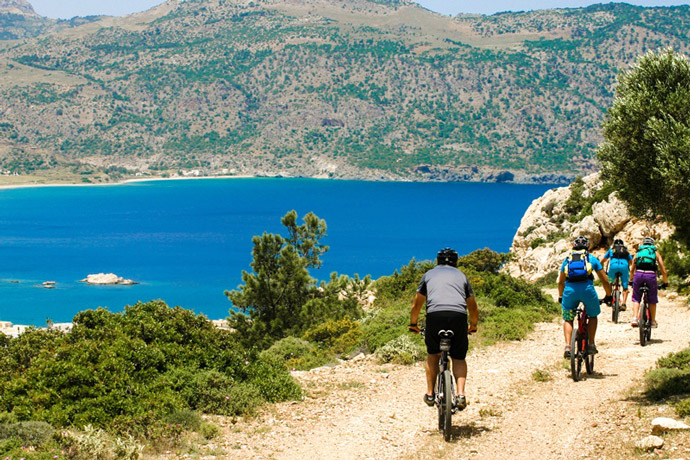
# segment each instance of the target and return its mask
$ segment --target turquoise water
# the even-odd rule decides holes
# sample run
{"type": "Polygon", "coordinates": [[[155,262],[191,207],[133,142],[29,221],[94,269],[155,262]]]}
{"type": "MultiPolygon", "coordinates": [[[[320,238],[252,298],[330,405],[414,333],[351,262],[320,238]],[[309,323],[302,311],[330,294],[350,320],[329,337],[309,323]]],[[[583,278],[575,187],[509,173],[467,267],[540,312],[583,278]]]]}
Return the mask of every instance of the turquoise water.
{"type": "Polygon", "coordinates": [[[385,276],[412,260],[432,259],[440,247],[451,246],[462,254],[486,247],[507,252],[522,215],[533,199],[542,195],[550,186],[464,183],[405,183],[313,180],[309,179],[212,179],[200,180],[138,182],[112,186],[26,188],[0,191],[0,320],[21,324],[43,325],[45,321],[68,322],[80,310],[102,306],[116,312],[140,300],[162,299],[172,306],[179,305],[214,319],[226,317],[231,305],[222,292],[240,285],[242,270],[250,270],[252,235],[282,232],[280,217],[294,208],[301,217],[311,210],[327,222],[329,232],[324,241],[332,249],[323,256],[323,266],[311,275],[325,280],[333,270],[343,274],[385,276]],[[78,282],[90,273],[110,272],[141,283],[133,286],[91,286],[78,282]],[[37,286],[46,280],[57,281],[56,290],[37,286]]]}

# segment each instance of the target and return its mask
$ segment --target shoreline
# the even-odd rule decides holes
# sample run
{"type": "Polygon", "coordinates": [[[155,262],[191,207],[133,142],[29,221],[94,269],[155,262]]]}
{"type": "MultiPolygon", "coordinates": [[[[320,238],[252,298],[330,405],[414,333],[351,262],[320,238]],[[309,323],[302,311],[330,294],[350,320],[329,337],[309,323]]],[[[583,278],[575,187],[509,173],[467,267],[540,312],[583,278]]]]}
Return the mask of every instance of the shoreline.
{"type": "Polygon", "coordinates": [[[242,175],[224,175],[218,176],[170,177],[153,176],[145,178],[134,178],[116,182],[98,183],[34,183],[8,184],[0,185],[0,190],[5,190],[29,188],[65,187],[89,187],[126,185],[132,183],[155,181],[182,180],[222,179],[244,179],[257,178],[260,176],[242,175]]]}
{"type": "Polygon", "coordinates": [[[346,180],[368,182],[395,182],[406,183],[410,182],[425,183],[449,183],[453,182],[462,183],[477,183],[514,185],[518,186],[523,185],[550,185],[561,188],[564,184],[557,182],[552,183],[548,182],[541,183],[531,182],[519,182],[509,181],[505,182],[487,181],[464,181],[442,180],[381,180],[358,178],[338,178],[293,176],[289,177],[285,176],[230,175],[218,175],[216,176],[193,176],[189,177],[177,176],[171,177],[153,176],[144,178],[138,177],[115,182],[93,183],[72,183],[68,182],[62,183],[57,182],[49,183],[30,183],[6,184],[0,185],[0,191],[5,190],[32,188],[65,187],[103,187],[125,185],[133,183],[160,181],[226,179],[300,179],[331,180],[335,181],[346,180]]]}

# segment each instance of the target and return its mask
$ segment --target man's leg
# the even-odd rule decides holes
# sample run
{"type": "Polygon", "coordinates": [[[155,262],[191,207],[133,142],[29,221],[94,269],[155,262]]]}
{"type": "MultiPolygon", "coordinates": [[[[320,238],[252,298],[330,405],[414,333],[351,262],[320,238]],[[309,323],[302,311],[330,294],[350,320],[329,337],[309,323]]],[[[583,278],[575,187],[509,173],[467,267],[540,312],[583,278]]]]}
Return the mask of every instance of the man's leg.
{"type": "Polygon", "coordinates": [[[566,345],[567,346],[569,346],[571,341],[573,329],[573,321],[571,320],[569,321],[564,321],[563,326],[564,334],[566,345]]]}
{"type": "Polygon", "coordinates": [[[467,375],[467,367],[466,360],[452,359],[452,364],[453,374],[455,378],[456,382],[456,395],[465,395],[465,387],[467,375]]]}
{"type": "Polygon", "coordinates": [[[656,310],[657,304],[655,304],[649,303],[649,305],[651,317],[652,322],[654,322],[656,317],[656,310]]]}
{"type": "Polygon", "coordinates": [[[434,388],[437,376],[439,372],[439,365],[440,353],[436,354],[428,354],[425,367],[427,383],[427,395],[434,395],[434,388]]]}
{"type": "Polygon", "coordinates": [[[595,344],[595,338],[598,322],[598,317],[591,317],[589,318],[588,327],[588,343],[591,344],[595,344]]]}
{"type": "Polygon", "coordinates": [[[624,289],[623,291],[623,295],[622,304],[625,305],[627,304],[627,300],[629,293],[629,289],[624,289]]]}

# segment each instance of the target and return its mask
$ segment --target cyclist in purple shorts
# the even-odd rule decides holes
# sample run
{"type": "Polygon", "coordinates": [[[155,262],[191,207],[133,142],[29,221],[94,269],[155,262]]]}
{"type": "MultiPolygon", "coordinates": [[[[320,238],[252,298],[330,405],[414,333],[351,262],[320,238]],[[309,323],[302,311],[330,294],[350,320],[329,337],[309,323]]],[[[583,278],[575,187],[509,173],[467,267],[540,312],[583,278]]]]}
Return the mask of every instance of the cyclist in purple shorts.
{"type": "Polygon", "coordinates": [[[645,281],[649,289],[647,295],[652,321],[652,327],[657,327],[656,316],[656,308],[658,301],[658,287],[662,289],[668,286],[668,276],[661,255],[656,249],[654,239],[650,237],[645,237],[631,265],[631,278],[633,278],[633,291],[632,295],[633,309],[633,314],[632,327],[637,327],[639,320],[639,310],[641,299],[641,294],[640,289],[645,281]],[[660,269],[663,279],[663,284],[658,286],[657,281],[657,269],[660,269]]]}

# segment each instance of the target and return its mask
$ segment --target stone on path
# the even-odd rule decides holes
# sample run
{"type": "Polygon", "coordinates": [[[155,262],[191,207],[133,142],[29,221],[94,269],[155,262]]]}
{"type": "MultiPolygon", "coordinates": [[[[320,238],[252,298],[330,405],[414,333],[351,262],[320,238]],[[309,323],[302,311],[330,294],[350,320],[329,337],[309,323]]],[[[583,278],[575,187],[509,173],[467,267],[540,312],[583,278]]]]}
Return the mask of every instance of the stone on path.
{"type": "Polygon", "coordinates": [[[658,436],[650,435],[640,440],[635,443],[636,448],[641,449],[639,450],[649,451],[663,447],[664,443],[664,440],[658,436]]]}
{"type": "Polygon", "coordinates": [[[689,426],[684,423],[675,420],[671,418],[663,417],[658,417],[652,420],[652,434],[658,434],[670,431],[690,430],[690,426],[689,426]]]}

